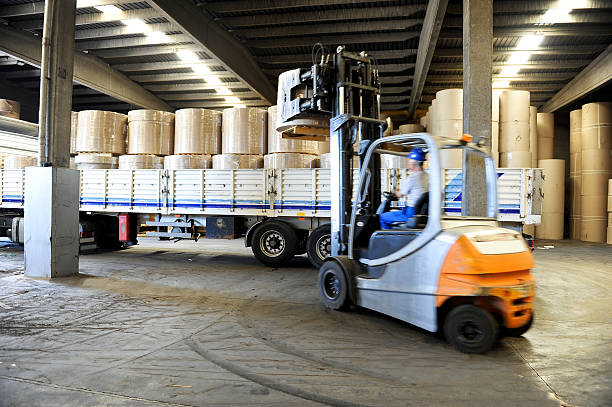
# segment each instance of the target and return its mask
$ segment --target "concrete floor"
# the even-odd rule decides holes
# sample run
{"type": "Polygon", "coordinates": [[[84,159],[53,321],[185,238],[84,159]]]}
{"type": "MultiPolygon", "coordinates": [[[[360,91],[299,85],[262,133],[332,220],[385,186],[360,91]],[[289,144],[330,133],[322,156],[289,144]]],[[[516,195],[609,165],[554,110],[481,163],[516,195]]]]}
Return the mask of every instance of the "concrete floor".
{"type": "Polygon", "coordinates": [[[574,242],[553,243],[555,248],[535,250],[538,287],[535,326],[522,338],[505,338],[486,355],[467,355],[456,352],[438,336],[365,309],[342,313],[325,310],[318,299],[316,273],[302,257],[288,267],[270,270],[257,263],[241,241],[208,241],[171,243],[142,239],[140,246],[117,252],[81,256],[81,276],[47,281],[23,277],[23,252],[17,248],[0,248],[0,406],[77,406],[236,405],[287,406],[301,405],[462,406],[599,406],[612,405],[612,331],[611,327],[612,247],[574,242]]]}

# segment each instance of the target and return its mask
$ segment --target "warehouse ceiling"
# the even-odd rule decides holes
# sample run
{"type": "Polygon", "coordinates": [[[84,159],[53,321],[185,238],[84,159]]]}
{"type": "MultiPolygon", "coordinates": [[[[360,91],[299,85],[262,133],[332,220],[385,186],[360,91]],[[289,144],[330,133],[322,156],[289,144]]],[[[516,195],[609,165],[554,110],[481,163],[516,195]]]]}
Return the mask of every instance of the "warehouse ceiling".
{"type": "MultiPolygon", "coordinates": [[[[153,0],[137,2],[122,0],[79,0],[76,24],[76,49],[99,58],[173,108],[192,107],[223,108],[237,105],[265,106],[273,102],[277,75],[287,69],[310,66],[312,45],[319,42],[333,50],[340,44],[354,51],[366,51],[376,58],[383,84],[382,101],[384,110],[408,110],[419,49],[425,47],[431,38],[420,38],[425,20],[431,17],[427,0],[392,0],[388,1],[354,0],[153,0]]],[[[495,86],[531,90],[533,104],[539,106],[548,100],[612,43],[612,1],[598,0],[495,0],[494,5],[494,50],[493,73],[495,86]]],[[[432,43],[433,57],[414,107],[426,108],[439,89],[462,86],[462,0],[449,0],[438,39],[432,43]]],[[[0,18],[9,29],[26,30],[28,34],[41,36],[43,22],[44,1],[0,0],[0,18]]],[[[4,83],[25,88],[28,94],[37,94],[39,70],[1,46],[5,53],[0,55],[0,78],[4,83]]],[[[136,106],[117,94],[110,96],[86,86],[75,84],[73,102],[75,110],[90,108],[124,111],[136,106]]]]}

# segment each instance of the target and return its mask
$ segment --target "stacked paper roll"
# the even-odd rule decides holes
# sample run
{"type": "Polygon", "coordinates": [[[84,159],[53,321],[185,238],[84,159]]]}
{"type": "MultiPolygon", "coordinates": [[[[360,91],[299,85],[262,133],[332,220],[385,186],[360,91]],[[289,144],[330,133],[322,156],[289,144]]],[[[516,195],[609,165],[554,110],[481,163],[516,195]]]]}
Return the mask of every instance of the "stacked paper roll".
{"type": "Polygon", "coordinates": [[[4,169],[23,169],[32,166],[36,166],[38,160],[34,157],[14,156],[5,156],[3,164],[4,169]]]}
{"type": "Polygon", "coordinates": [[[76,142],[77,138],[78,124],[78,112],[71,112],[71,124],[70,145],[70,154],[73,155],[77,154],[76,142]]]}
{"type": "Polygon", "coordinates": [[[164,157],[164,169],[204,169],[211,168],[212,164],[212,155],[188,155],[170,155],[164,157]]]}
{"type": "Polygon", "coordinates": [[[612,103],[590,103],[582,106],[581,148],[582,164],[581,235],[581,240],[595,242],[606,242],[608,188],[609,180],[612,176],[612,103]]]}
{"type": "Polygon", "coordinates": [[[381,168],[385,169],[404,168],[409,168],[409,162],[410,160],[406,157],[390,154],[380,154],[380,162],[381,168]]]}
{"type": "Polygon", "coordinates": [[[553,155],[554,137],[554,114],[550,113],[537,113],[537,146],[538,160],[552,159],[553,155]]]}
{"type": "Polygon", "coordinates": [[[499,112],[500,96],[503,91],[499,89],[492,89],[492,104],[491,127],[491,155],[497,168],[499,166],[499,112]]]}
{"type": "Polygon", "coordinates": [[[569,206],[569,234],[571,239],[580,240],[581,208],[581,189],[582,180],[581,176],[582,168],[581,138],[582,122],[582,110],[578,109],[570,112],[570,168],[569,197],[570,201],[569,206]]]}
{"type": "Polygon", "coordinates": [[[438,136],[438,120],[437,113],[438,115],[437,107],[437,103],[438,103],[437,99],[433,99],[432,101],[431,108],[430,121],[431,129],[430,133],[434,136],[438,136]]]}
{"type": "Polygon", "coordinates": [[[220,154],[212,157],[212,169],[254,169],[263,168],[263,155],[237,154],[220,154]]]}
{"type": "Polygon", "coordinates": [[[175,114],[169,112],[153,110],[133,110],[128,113],[128,154],[133,155],[139,154],[146,155],[159,155],[161,156],[173,154],[174,140],[174,130],[175,114]]]}
{"type": "Polygon", "coordinates": [[[267,114],[266,110],[255,108],[230,108],[223,111],[222,128],[222,150],[223,154],[241,154],[262,155],[266,153],[267,123],[267,114]]]}
{"type": "Polygon", "coordinates": [[[77,120],[78,124],[77,127],[76,150],[79,153],[98,153],[121,154],[125,154],[126,130],[126,126],[127,116],[113,112],[94,110],[87,110],[78,112],[77,120]]]}
{"type": "Polygon", "coordinates": [[[264,168],[269,169],[307,168],[319,168],[320,163],[318,156],[313,154],[293,153],[272,153],[264,156],[264,168]]]}
{"type": "Polygon", "coordinates": [[[118,167],[120,169],[128,169],[132,170],[141,169],[164,169],[164,157],[153,155],[148,155],[142,154],[140,155],[123,155],[119,156],[118,167]]]}
{"type": "Polygon", "coordinates": [[[440,167],[444,169],[445,168],[462,168],[463,164],[462,157],[462,149],[442,149],[439,151],[440,163],[440,167]]]}
{"type": "Polygon", "coordinates": [[[531,105],[529,108],[530,117],[529,115],[529,140],[531,155],[531,168],[537,168],[538,157],[537,126],[537,108],[531,105]]]}
{"type": "Polygon", "coordinates": [[[177,110],[175,114],[174,154],[207,155],[217,154],[221,153],[221,132],[222,114],[217,111],[195,108],[177,110]]]}
{"type": "Polygon", "coordinates": [[[436,135],[446,138],[457,139],[461,139],[463,132],[463,89],[446,89],[436,92],[436,98],[437,102],[436,109],[436,135]]]}
{"type": "Polygon", "coordinates": [[[275,128],[277,117],[277,106],[271,106],[268,110],[267,133],[267,149],[268,153],[294,153],[315,154],[319,154],[319,144],[324,144],[320,142],[297,139],[288,139],[282,137],[282,132],[277,132],[275,128]]]}
{"type": "Polygon", "coordinates": [[[118,168],[114,164],[113,155],[109,153],[81,153],[74,157],[75,168],[79,170],[86,169],[107,169],[118,168]]]}
{"type": "Polygon", "coordinates": [[[540,239],[547,239],[558,240],[563,239],[564,202],[565,190],[565,161],[560,159],[538,160],[538,167],[543,169],[544,177],[543,185],[542,216],[540,225],[536,226],[536,237],[540,239]]]}
{"type": "Polygon", "coordinates": [[[11,118],[20,119],[20,103],[16,101],[12,100],[4,99],[0,99],[0,116],[11,117],[11,118]]]}
{"type": "Polygon", "coordinates": [[[528,91],[505,90],[500,94],[499,109],[499,118],[500,122],[499,135],[499,149],[500,155],[499,159],[500,167],[513,168],[531,168],[532,162],[530,149],[529,120],[530,114],[529,110],[530,96],[528,91]]]}
{"type": "Polygon", "coordinates": [[[424,127],[422,125],[418,124],[403,124],[405,125],[400,125],[398,129],[400,134],[420,133],[424,131],[424,127]]]}
{"type": "MultiPolygon", "coordinates": [[[[329,169],[331,168],[331,153],[325,153],[320,155],[320,168],[329,169]]],[[[359,157],[354,155],[353,160],[353,168],[358,168],[359,164],[359,157]]]]}

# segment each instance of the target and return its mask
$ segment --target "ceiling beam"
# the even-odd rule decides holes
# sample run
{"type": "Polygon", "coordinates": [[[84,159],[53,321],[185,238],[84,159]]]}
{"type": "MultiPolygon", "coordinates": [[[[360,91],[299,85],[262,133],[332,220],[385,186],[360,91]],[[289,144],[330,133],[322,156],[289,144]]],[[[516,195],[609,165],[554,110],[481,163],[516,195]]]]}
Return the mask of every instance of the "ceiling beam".
{"type": "MultiPolygon", "coordinates": [[[[234,107],[235,103],[232,103],[220,101],[213,101],[209,102],[199,101],[177,101],[172,104],[177,108],[204,108],[223,109],[230,108],[234,107]]],[[[262,100],[260,101],[241,101],[240,105],[241,104],[251,107],[266,107],[271,105],[267,102],[262,100]]]]}
{"type": "MultiPolygon", "coordinates": [[[[154,62],[119,64],[112,66],[116,69],[123,72],[138,72],[155,71],[191,68],[194,64],[182,62],[183,61],[170,61],[166,62],[154,62]]],[[[208,67],[220,66],[218,62],[214,60],[201,60],[200,65],[208,67]]],[[[217,76],[235,76],[235,74],[224,71],[214,71],[206,75],[217,76]]]]}
{"type": "Polygon", "coordinates": [[[267,101],[272,102],[276,100],[276,90],[260,68],[248,49],[234,38],[227,30],[219,25],[195,6],[191,0],[154,0],[149,3],[165,15],[168,20],[181,27],[183,32],[187,34],[197,43],[203,46],[213,56],[223,63],[228,70],[232,71],[267,101]]]}
{"type": "MultiPolygon", "coordinates": [[[[74,60],[74,81],[82,85],[90,87],[118,99],[144,108],[164,110],[172,110],[170,106],[95,56],[75,51],[74,60]]],[[[41,60],[41,38],[31,34],[4,26],[0,26],[0,50],[26,62],[31,65],[39,67],[41,60]]]]}
{"type": "MultiPolygon", "coordinates": [[[[147,9],[126,10],[119,13],[101,13],[103,12],[94,13],[80,14],[76,16],[75,23],[76,26],[92,24],[114,22],[129,19],[146,19],[150,18],[161,17],[161,14],[156,10],[152,8],[145,8],[147,9]]],[[[27,30],[35,30],[43,28],[43,18],[37,18],[30,20],[16,21],[11,23],[13,26],[27,30]]]]}
{"type": "MultiPolygon", "coordinates": [[[[17,5],[5,6],[0,8],[0,18],[18,17],[35,14],[44,14],[44,1],[36,1],[17,5]]],[[[82,8],[105,5],[131,3],[135,0],[77,0],[77,8],[82,8]]]]}
{"type": "MultiPolygon", "coordinates": [[[[560,69],[576,69],[586,65],[590,62],[590,60],[581,59],[577,60],[560,60],[528,62],[523,64],[507,64],[503,62],[497,62],[493,63],[493,69],[500,69],[504,67],[515,66],[520,66],[521,70],[537,70],[560,69]]],[[[461,71],[463,70],[461,61],[456,63],[432,63],[429,70],[436,71],[461,71]]]]}
{"type": "MultiPolygon", "coordinates": [[[[171,103],[174,101],[225,101],[225,96],[214,93],[203,93],[169,93],[159,94],[158,96],[164,100],[168,101],[171,103]]],[[[234,93],[228,96],[236,96],[242,98],[248,98],[255,97],[259,98],[259,96],[250,90],[246,92],[240,92],[234,93]]],[[[258,99],[259,103],[262,101],[258,99]]]]}
{"type": "MultiPolygon", "coordinates": [[[[527,26],[525,29],[533,29],[533,25],[541,24],[543,13],[531,13],[527,14],[496,15],[493,17],[494,23],[494,27],[498,28],[527,26]]],[[[563,24],[590,24],[607,23],[612,21],[612,12],[602,11],[595,13],[591,12],[585,13],[570,13],[564,20],[563,24]]],[[[444,22],[445,27],[451,28],[462,27],[462,16],[448,16],[444,22]]],[[[588,30],[588,26],[583,28],[588,30]]]]}
{"type": "Polygon", "coordinates": [[[429,0],[426,13],[419,39],[418,53],[415,67],[413,83],[408,110],[409,116],[413,115],[416,109],[416,104],[420,98],[421,94],[436,47],[437,42],[448,4],[448,0],[429,0]]]}
{"type": "MultiPolygon", "coordinates": [[[[141,34],[142,31],[126,25],[120,25],[120,26],[89,29],[75,30],[75,40],[81,40],[92,39],[104,37],[106,38],[137,34],[141,34]]],[[[163,32],[176,31],[177,27],[170,23],[156,23],[154,24],[147,24],[147,27],[151,29],[152,32],[163,32]]]]}
{"type": "MultiPolygon", "coordinates": [[[[415,65],[414,63],[408,63],[404,64],[394,64],[378,65],[379,74],[380,73],[400,74],[405,71],[414,69],[415,65]]],[[[275,77],[288,70],[283,68],[264,68],[263,71],[267,74],[271,76],[275,77]]]]}
{"type": "Polygon", "coordinates": [[[376,43],[401,42],[413,39],[419,37],[419,31],[407,31],[405,32],[382,33],[372,34],[342,34],[326,36],[307,36],[287,38],[252,40],[248,41],[249,47],[256,48],[270,48],[287,47],[310,46],[318,42],[324,45],[351,44],[356,43],[376,43]]]}
{"type": "MultiPolygon", "coordinates": [[[[312,64],[312,53],[306,54],[287,54],[271,56],[254,56],[261,63],[272,65],[303,64],[312,64]]],[[[407,49],[403,50],[391,50],[371,51],[367,51],[368,55],[376,58],[378,63],[382,64],[381,60],[390,59],[404,59],[416,55],[417,51],[416,49],[407,49]]]]}
{"type": "MultiPolygon", "coordinates": [[[[507,77],[495,76],[495,80],[501,79],[508,80],[511,82],[564,82],[572,78],[576,75],[574,72],[535,73],[527,71],[528,72],[520,72],[517,76],[507,77]]],[[[462,75],[456,75],[451,74],[447,75],[428,75],[426,83],[462,83],[462,75]]]]}
{"type": "Polygon", "coordinates": [[[76,41],[75,46],[78,50],[90,50],[116,48],[123,48],[166,44],[173,43],[188,43],[192,41],[191,37],[184,34],[175,34],[164,37],[151,37],[145,36],[124,38],[106,39],[102,38],[97,40],[92,40],[76,41]]]}
{"type": "MultiPolygon", "coordinates": [[[[528,52],[535,55],[554,55],[558,54],[565,55],[586,55],[603,51],[607,46],[607,44],[589,44],[587,45],[548,46],[541,47],[531,50],[517,50],[516,47],[496,47],[492,50],[494,55],[511,55],[515,53],[521,53],[528,52]]],[[[437,48],[435,55],[437,57],[463,57],[462,48],[437,48]]]]}
{"type": "MultiPolygon", "coordinates": [[[[219,85],[214,85],[203,83],[189,83],[167,84],[145,85],[144,88],[153,92],[180,92],[184,93],[201,91],[208,90],[215,90],[219,85]]],[[[235,86],[227,86],[233,93],[240,93],[251,92],[250,89],[246,88],[239,82],[235,82],[235,86]]]]}
{"type": "MultiPolygon", "coordinates": [[[[513,37],[517,37],[536,32],[548,36],[573,36],[582,37],[587,36],[594,37],[605,36],[610,34],[609,24],[591,24],[587,26],[566,24],[556,24],[552,26],[514,27],[494,27],[493,38],[513,37]]],[[[462,39],[462,30],[457,28],[449,28],[441,31],[439,38],[446,39],[462,39]]]]}
{"type": "Polygon", "coordinates": [[[190,44],[186,44],[142,46],[130,48],[122,48],[100,49],[93,52],[95,55],[105,59],[141,57],[165,55],[174,55],[178,51],[183,50],[196,51],[200,51],[201,48],[192,43],[190,44]]]}
{"type": "MultiPolygon", "coordinates": [[[[567,2],[560,0],[515,0],[513,1],[505,1],[495,2],[493,5],[493,10],[494,14],[509,13],[543,12],[551,8],[560,8],[567,7],[567,2]]],[[[603,0],[586,0],[584,1],[576,1],[570,5],[575,9],[603,9],[610,8],[610,4],[609,1],[603,0]]],[[[460,2],[451,5],[449,8],[449,13],[456,14],[462,14],[462,5],[460,2]]]]}
{"type": "Polygon", "coordinates": [[[548,101],[545,104],[542,109],[543,112],[553,112],[595,90],[609,82],[612,78],[612,45],[611,45],[586,67],[573,79],[548,101]]]}
{"type": "MultiPolygon", "coordinates": [[[[128,75],[129,78],[137,82],[144,83],[167,82],[194,81],[200,82],[204,80],[200,74],[192,73],[157,73],[153,74],[144,74],[128,75]]],[[[223,84],[225,86],[244,86],[236,77],[234,73],[228,72],[222,72],[222,75],[215,75],[218,77],[224,79],[230,79],[230,81],[223,84]]]]}
{"type": "Polygon", "coordinates": [[[204,5],[210,11],[217,13],[231,12],[232,13],[242,13],[266,11],[291,11],[292,8],[317,7],[325,6],[326,7],[349,5],[354,7],[359,4],[367,3],[371,3],[371,0],[293,0],[289,2],[285,0],[260,0],[256,1],[248,0],[241,0],[229,2],[217,2],[204,5]]]}

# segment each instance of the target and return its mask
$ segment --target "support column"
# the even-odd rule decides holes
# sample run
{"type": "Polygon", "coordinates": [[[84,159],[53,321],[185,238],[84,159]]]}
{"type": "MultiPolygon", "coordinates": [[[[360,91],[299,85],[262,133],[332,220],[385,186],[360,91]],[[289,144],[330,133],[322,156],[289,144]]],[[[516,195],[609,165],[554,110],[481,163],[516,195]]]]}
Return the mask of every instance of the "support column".
{"type": "MultiPolygon", "coordinates": [[[[492,72],[493,12],[493,0],[463,0],[463,132],[472,135],[474,141],[482,143],[490,154],[491,146],[492,72]]],[[[471,153],[463,153],[463,171],[462,216],[486,216],[486,200],[487,194],[484,161],[481,156],[471,153]]]]}
{"type": "Polygon", "coordinates": [[[30,167],[26,168],[24,213],[25,219],[25,272],[26,276],[51,278],[78,274],[79,226],[79,171],[69,169],[70,125],[71,119],[75,18],[76,0],[46,0],[45,7],[42,48],[39,120],[39,167],[30,167]]]}

